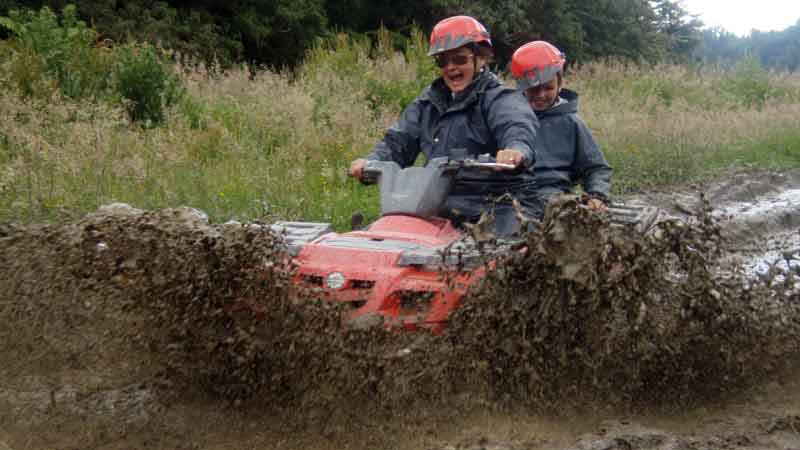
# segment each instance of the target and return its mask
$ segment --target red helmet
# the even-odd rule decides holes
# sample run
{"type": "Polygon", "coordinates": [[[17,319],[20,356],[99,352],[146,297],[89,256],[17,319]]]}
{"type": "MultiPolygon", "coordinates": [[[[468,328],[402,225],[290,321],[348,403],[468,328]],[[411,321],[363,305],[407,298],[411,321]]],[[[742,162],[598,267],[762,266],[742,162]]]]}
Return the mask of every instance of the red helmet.
{"type": "Polygon", "coordinates": [[[542,41],[535,41],[526,44],[515,51],[512,57],[511,68],[512,76],[517,80],[518,88],[525,89],[538,86],[549,82],[558,74],[562,73],[566,62],[565,55],[557,48],[548,42],[542,41]]]}
{"type": "Polygon", "coordinates": [[[490,35],[484,26],[474,18],[467,16],[453,16],[437,23],[433,29],[430,38],[429,56],[464,46],[471,43],[485,45],[492,47],[490,35]]]}

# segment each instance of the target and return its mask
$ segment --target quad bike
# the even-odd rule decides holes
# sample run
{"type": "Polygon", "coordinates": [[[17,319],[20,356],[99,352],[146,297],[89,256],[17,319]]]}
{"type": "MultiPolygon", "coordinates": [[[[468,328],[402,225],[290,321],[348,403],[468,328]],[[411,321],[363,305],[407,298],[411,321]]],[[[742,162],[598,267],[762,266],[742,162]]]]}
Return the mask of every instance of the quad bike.
{"type": "MultiPolygon", "coordinates": [[[[377,324],[407,330],[427,329],[437,334],[445,328],[449,313],[459,306],[461,299],[472,285],[484,276],[487,262],[497,253],[513,251],[515,240],[494,240],[489,247],[481,245],[447,219],[441,217],[444,205],[457,173],[470,170],[512,170],[513,166],[499,164],[482,155],[478,160],[438,158],[432,160],[424,167],[401,168],[394,162],[370,161],[364,168],[364,178],[380,185],[381,217],[364,230],[334,233],[329,223],[277,222],[272,228],[282,234],[296,266],[295,285],[316,290],[326,299],[345,303],[347,311],[347,319],[351,324],[373,326],[377,324]]],[[[622,223],[635,223],[652,214],[652,208],[612,205],[611,212],[616,221],[622,223]]]]}

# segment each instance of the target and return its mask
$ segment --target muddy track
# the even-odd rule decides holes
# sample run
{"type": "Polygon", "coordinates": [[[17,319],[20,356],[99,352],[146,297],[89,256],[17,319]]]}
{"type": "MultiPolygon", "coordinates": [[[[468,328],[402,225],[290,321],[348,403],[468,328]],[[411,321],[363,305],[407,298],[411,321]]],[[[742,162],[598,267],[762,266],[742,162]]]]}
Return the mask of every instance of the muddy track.
{"type": "Polygon", "coordinates": [[[543,231],[528,237],[531,253],[510,258],[452,319],[451,332],[442,338],[391,335],[379,329],[344,333],[330,305],[289,294],[280,239],[261,226],[209,225],[202,213],[189,209],[146,212],[119,205],[103,209],[75,223],[56,225],[0,225],[0,416],[0,449],[163,448],[632,449],[800,448],[800,380],[794,367],[800,353],[800,306],[795,282],[800,260],[800,172],[768,173],[736,173],[723,182],[643,195],[625,200],[660,206],[683,225],[668,219],[647,234],[622,233],[567,200],[554,209],[543,231]],[[698,193],[703,192],[715,211],[709,215],[698,193]]]}

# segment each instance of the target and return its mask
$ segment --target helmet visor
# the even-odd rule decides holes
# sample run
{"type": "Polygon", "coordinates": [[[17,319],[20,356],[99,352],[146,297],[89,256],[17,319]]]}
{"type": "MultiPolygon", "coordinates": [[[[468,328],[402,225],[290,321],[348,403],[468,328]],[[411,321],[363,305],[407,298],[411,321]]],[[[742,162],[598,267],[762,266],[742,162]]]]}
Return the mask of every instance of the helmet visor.
{"type": "Polygon", "coordinates": [[[541,69],[537,66],[536,66],[529,70],[524,72],[521,77],[517,79],[517,85],[518,89],[524,90],[542,85],[549,82],[562,72],[561,66],[557,65],[552,65],[541,69]]]}

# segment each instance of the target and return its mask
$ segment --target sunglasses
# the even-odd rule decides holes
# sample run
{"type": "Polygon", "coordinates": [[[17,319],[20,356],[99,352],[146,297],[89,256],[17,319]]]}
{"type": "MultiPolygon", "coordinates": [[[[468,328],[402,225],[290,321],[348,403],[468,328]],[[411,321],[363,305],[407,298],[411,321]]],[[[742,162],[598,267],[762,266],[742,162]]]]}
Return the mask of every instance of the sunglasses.
{"type": "Polygon", "coordinates": [[[444,68],[450,63],[457,65],[463,65],[468,63],[475,55],[469,54],[460,54],[456,54],[446,55],[440,55],[435,57],[436,65],[440,68],[444,68]]]}

